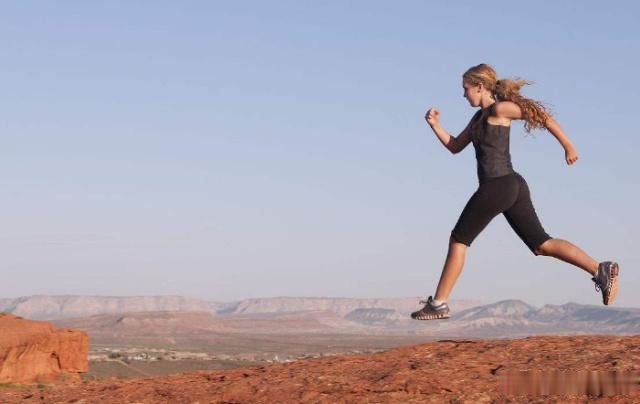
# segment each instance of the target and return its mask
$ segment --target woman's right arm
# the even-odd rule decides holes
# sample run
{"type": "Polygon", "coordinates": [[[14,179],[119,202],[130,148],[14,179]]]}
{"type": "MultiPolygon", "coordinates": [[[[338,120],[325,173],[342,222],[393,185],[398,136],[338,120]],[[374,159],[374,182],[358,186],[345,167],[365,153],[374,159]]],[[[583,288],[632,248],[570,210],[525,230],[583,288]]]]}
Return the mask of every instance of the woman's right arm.
{"type": "Polygon", "coordinates": [[[425,119],[433,131],[441,142],[452,154],[456,154],[463,150],[470,142],[470,129],[472,121],[470,121],[466,128],[456,137],[450,135],[440,126],[439,119],[440,112],[433,107],[426,112],[425,119]]]}

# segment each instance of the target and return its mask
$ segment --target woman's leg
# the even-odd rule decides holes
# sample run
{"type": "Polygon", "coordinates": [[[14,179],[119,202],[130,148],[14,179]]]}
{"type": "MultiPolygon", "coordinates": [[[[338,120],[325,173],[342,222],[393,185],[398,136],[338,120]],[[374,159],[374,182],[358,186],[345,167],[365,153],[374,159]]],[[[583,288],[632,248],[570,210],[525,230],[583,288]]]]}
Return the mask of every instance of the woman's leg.
{"type": "Polygon", "coordinates": [[[448,299],[450,293],[462,270],[464,264],[467,245],[456,241],[453,237],[450,237],[448,251],[446,259],[437,288],[435,295],[435,299],[445,301],[448,299]]]}
{"type": "Polygon", "coordinates": [[[463,268],[467,248],[495,217],[513,204],[518,194],[518,182],[515,176],[507,175],[486,182],[480,185],[468,201],[451,233],[447,255],[435,295],[436,300],[446,301],[463,268]]]}
{"type": "Polygon", "coordinates": [[[540,255],[551,256],[581,268],[593,276],[596,273],[599,263],[575,245],[565,240],[550,237],[546,232],[540,222],[532,202],[529,189],[525,179],[518,174],[517,176],[520,182],[520,188],[517,200],[514,205],[504,212],[504,216],[513,229],[535,255],[540,255]]]}
{"type": "Polygon", "coordinates": [[[412,313],[411,317],[417,320],[435,320],[449,317],[449,307],[445,302],[448,298],[462,270],[465,259],[466,249],[491,221],[497,215],[513,204],[518,192],[518,183],[514,176],[508,175],[481,184],[478,189],[468,201],[451,233],[447,255],[435,295],[435,300],[443,302],[434,302],[430,296],[426,301],[422,301],[426,305],[421,309],[412,313]]]}
{"type": "Polygon", "coordinates": [[[420,301],[426,305],[420,310],[411,313],[411,317],[416,320],[433,320],[449,318],[449,306],[445,303],[463,267],[467,245],[456,240],[452,234],[449,240],[449,244],[447,256],[437,288],[434,301],[431,296],[425,301],[420,301]]]}
{"type": "Polygon", "coordinates": [[[541,255],[554,257],[583,269],[584,270],[594,276],[598,268],[599,263],[577,246],[566,240],[551,238],[544,242],[536,248],[536,253],[541,255]]]}
{"type": "Polygon", "coordinates": [[[591,275],[597,291],[602,293],[603,304],[608,305],[612,303],[616,296],[619,272],[619,265],[615,262],[609,261],[597,262],[580,248],[566,240],[552,238],[544,230],[538,218],[532,203],[528,187],[523,177],[519,176],[521,184],[518,198],[515,204],[504,213],[507,220],[518,235],[535,255],[552,256],[582,269],[591,275]]]}

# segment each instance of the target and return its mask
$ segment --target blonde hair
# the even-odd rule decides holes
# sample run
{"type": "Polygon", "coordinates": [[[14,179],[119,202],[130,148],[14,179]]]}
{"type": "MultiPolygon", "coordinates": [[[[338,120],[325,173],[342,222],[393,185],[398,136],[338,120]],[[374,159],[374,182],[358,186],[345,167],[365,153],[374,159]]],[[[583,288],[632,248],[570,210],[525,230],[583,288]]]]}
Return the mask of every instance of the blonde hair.
{"type": "Polygon", "coordinates": [[[519,78],[511,79],[498,79],[495,70],[490,66],[486,64],[480,64],[469,69],[463,74],[463,81],[471,85],[477,85],[481,84],[492,93],[496,101],[510,101],[516,103],[520,108],[522,112],[522,118],[525,122],[525,131],[530,132],[534,129],[542,129],[546,128],[546,121],[551,115],[550,109],[538,101],[524,97],[520,94],[520,90],[523,86],[532,84],[533,83],[519,78]]]}

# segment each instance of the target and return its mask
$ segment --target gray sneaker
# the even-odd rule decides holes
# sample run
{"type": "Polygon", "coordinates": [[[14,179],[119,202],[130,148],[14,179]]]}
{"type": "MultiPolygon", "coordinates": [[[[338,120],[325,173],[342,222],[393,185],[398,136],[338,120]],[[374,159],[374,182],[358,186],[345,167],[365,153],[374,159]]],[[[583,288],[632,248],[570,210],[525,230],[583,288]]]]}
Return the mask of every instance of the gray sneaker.
{"type": "Polygon", "coordinates": [[[596,291],[601,291],[604,305],[608,305],[613,302],[617,292],[617,288],[619,271],[619,267],[616,262],[606,261],[600,263],[597,271],[592,280],[595,284],[596,291]]]}
{"type": "Polygon", "coordinates": [[[449,318],[449,309],[448,305],[444,302],[437,306],[434,305],[432,296],[429,296],[426,301],[422,300],[419,302],[426,305],[423,308],[411,314],[411,318],[418,320],[426,320],[445,319],[449,318]]]}

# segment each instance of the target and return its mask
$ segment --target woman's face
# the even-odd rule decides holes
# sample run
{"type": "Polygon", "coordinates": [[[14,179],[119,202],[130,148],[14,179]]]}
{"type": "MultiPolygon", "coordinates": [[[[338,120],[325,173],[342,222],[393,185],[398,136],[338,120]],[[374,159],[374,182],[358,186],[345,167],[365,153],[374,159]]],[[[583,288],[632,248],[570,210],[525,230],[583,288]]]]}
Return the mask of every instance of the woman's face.
{"type": "Polygon", "coordinates": [[[481,105],[481,85],[472,85],[468,83],[463,81],[464,96],[472,107],[477,107],[481,105]]]}

